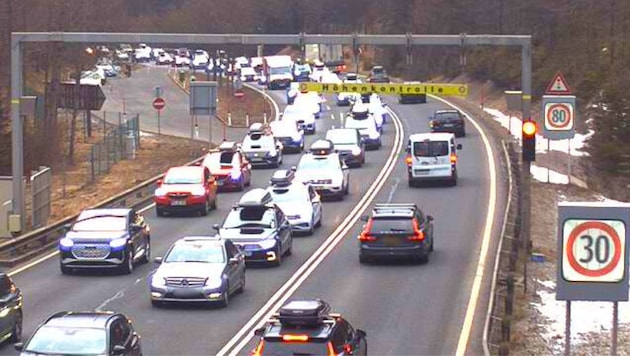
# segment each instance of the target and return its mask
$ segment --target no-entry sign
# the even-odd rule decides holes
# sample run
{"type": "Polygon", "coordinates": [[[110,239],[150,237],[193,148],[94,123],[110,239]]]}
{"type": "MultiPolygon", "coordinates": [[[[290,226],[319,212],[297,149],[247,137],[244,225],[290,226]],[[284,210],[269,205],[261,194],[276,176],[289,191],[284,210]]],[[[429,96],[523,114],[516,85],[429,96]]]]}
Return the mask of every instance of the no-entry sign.
{"type": "Polygon", "coordinates": [[[579,300],[628,301],[628,257],[627,244],[629,240],[628,225],[630,218],[630,204],[624,203],[609,203],[590,202],[586,203],[559,203],[558,208],[558,257],[557,300],[579,300]]]}
{"type": "Polygon", "coordinates": [[[165,106],[166,105],[165,100],[159,97],[157,97],[153,100],[152,104],[154,109],[158,110],[162,110],[165,106]]]}

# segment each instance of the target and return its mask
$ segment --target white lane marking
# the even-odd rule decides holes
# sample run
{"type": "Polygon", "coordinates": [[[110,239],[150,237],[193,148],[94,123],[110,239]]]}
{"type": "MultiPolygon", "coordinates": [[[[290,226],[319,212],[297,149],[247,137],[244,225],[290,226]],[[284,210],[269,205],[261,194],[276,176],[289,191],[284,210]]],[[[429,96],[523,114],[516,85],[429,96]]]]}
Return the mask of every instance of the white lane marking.
{"type": "Polygon", "coordinates": [[[395,178],[394,183],[391,188],[388,196],[387,203],[391,203],[391,201],[400,182],[400,180],[399,178],[395,178]]]}
{"type": "Polygon", "coordinates": [[[260,93],[262,95],[269,101],[270,101],[275,111],[275,116],[274,120],[278,120],[279,118],[280,110],[278,105],[274,99],[264,90],[262,90],[253,85],[247,83],[243,83],[245,86],[260,93]]]}
{"type": "Polygon", "coordinates": [[[476,269],[473,279],[473,283],[461,332],[459,337],[456,352],[456,356],[465,355],[472,327],[475,312],[479,298],[486,264],[486,260],[492,235],[492,231],[496,206],[497,193],[496,178],[496,165],[489,140],[481,125],[474,120],[472,115],[455,105],[441,98],[431,95],[431,97],[444,103],[464,113],[480,134],[486,153],[486,159],[488,163],[488,169],[490,185],[488,200],[488,208],[484,226],[482,242],[476,269]]]}
{"type": "Polygon", "coordinates": [[[94,309],[97,311],[102,311],[105,306],[111,302],[117,299],[122,299],[120,298],[124,297],[124,293],[125,289],[118,291],[115,295],[110,298],[106,300],[100,305],[96,308],[94,309]]]}
{"type": "Polygon", "coordinates": [[[396,131],[393,148],[384,166],[367,192],[348,215],[348,216],[323,243],[291,277],[268,301],[228,342],[218,353],[218,355],[235,355],[247,345],[253,336],[253,330],[262,326],[271,316],[304,282],[332,251],[340,241],[344,239],[360,215],[374,199],[386,181],[385,177],[389,176],[393,170],[402,146],[402,124],[394,112],[388,109],[393,114],[396,131]]]}
{"type": "MultiPolygon", "coordinates": [[[[9,272],[8,275],[12,277],[39,264],[49,259],[58,255],[60,251],[54,251],[44,256],[18,268],[9,272]]],[[[155,202],[148,205],[138,210],[139,213],[142,213],[146,211],[155,206],[155,202]]]]}

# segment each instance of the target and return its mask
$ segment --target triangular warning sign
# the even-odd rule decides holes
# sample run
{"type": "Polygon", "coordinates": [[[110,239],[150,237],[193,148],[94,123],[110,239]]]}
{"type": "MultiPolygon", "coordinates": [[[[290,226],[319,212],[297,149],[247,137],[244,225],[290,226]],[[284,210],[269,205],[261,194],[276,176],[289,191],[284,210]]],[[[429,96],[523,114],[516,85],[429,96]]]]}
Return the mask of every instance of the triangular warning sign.
{"type": "Polygon", "coordinates": [[[566,80],[559,70],[555,75],[551,82],[548,85],[545,94],[554,95],[564,95],[571,94],[571,91],[567,84],[566,80]]]}

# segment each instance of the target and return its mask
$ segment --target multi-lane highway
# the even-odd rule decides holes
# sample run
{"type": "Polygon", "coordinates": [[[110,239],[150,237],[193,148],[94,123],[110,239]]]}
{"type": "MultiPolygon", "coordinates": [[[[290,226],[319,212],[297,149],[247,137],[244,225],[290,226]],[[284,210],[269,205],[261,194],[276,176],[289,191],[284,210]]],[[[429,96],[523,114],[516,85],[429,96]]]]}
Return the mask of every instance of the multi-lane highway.
{"type": "MultiPolygon", "coordinates": [[[[148,295],[148,278],[156,266],[152,264],[138,266],[132,275],[89,273],[68,276],[60,274],[57,257],[53,257],[15,274],[14,279],[25,295],[24,335],[28,337],[46,316],[61,310],[115,310],[129,314],[142,338],[144,353],[148,355],[189,355],[216,354],[220,351],[246,354],[252,350],[251,329],[260,319],[253,318],[268,303],[290,296],[290,289],[295,289],[294,296],[324,298],[356,326],[367,331],[370,355],[422,355],[455,354],[467,313],[475,276],[479,276],[478,260],[482,247],[493,247],[487,224],[496,225],[501,208],[502,194],[500,176],[492,180],[494,163],[490,162],[480,132],[476,129],[469,130],[467,137],[459,140],[463,147],[458,160],[459,180],[457,187],[430,186],[419,188],[408,188],[401,146],[410,132],[428,131],[427,117],[435,110],[446,105],[431,99],[428,104],[402,106],[387,100],[399,123],[391,121],[386,125],[383,146],[380,150],[368,152],[365,167],[351,170],[351,194],[342,202],[325,202],[323,226],[312,236],[295,238],[292,257],[285,258],[280,268],[248,268],[245,293],[232,298],[228,308],[222,309],[188,306],[170,306],[158,309],[152,307],[148,295]],[[347,220],[357,216],[361,207],[369,202],[373,194],[376,202],[414,202],[435,218],[435,251],[428,264],[360,265],[358,259],[357,234],[362,223],[347,220]],[[329,247],[318,259],[308,260],[324,243],[329,247]],[[301,273],[294,283],[285,285],[297,271],[301,273]],[[497,205],[488,199],[493,196],[497,188],[497,205]],[[386,175],[389,163],[393,164],[391,176],[386,175]],[[276,293],[282,286],[285,293],[276,293]]],[[[188,137],[190,133],[187,99],[165,76],[165,70],[153,68],[136,71],[132,77],[114,84],[124,88],[126,111],[140,113],[144,128],[150,128],[156,123],[150,104],[153,86],[160,85],[165,89],[168,107],[173,110],[163,122],[163,132],[188,137]]],[[[179,237],[190,234],[213,234],[212,224],[221,222],[231,206],[240,197],[240,193],[222,193],[219,197],[219,208],[205,217],[173,217],[157,218],[152,207],[144,212],[151,227],[153,256],[159,256],[179,237]]],[[[330,99],[331,109],[317,122],[318,134],[308,137],[307,145],[323,135],[328,127],[341,124],[330,119],[332,113],[338,118],[339,110],[330,99]]],[[[272,170],[254,170],[252,187],[266,187],[272,170]]],[[[482,292],[477,307],[473,326],[481,325],[481,313],[485,306],[482,292]]],[[[297,164],[300,155],[285,155],[283,168],[297,164]]],[[[469,353],[479,353],[475,346],[480,334],[471,334],[469,353]]],[[[1,354],[15,353],[9,345],[0,349],[1,354]]],[[[283,104],[284,91],[272,93],[283,104]]],[[[242,131],[232,131],[230,138],[242,138],[242,131]]],[[[109,104],[113,107],[121,104],[112,99],[109,104]]]]}

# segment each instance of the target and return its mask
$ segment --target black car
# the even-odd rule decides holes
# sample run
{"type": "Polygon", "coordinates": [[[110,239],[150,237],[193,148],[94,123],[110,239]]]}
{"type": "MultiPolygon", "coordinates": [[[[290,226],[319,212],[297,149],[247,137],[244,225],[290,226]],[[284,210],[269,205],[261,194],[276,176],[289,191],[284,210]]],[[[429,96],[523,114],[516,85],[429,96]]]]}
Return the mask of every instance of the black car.
{"type": "Polygon", "coordinates": [[[370,83],[390,83],[390,79],[385,70],[383,66],[378,65],[374,66],[373,66],[368,77],[367,81],[370,83]]]}
{"type": "Polygon", "coordinates": [[[321,299],[289,300],[262,328],[255,330],[255,335],[259,337],[258,344],[251,354],[256,356],[269,355],[367,355],[367,349],[366,332],[359,329],[354,329],[350,323],[341,315],[337,313],[330,313],[330,305],[321,299]]]}
{"type": "Polygon", "coordinates": [[[131,273],[136,262],[147,263],[150,258],[150,229],[143,216],[134,209],[128,208],[103,208],[84,210],[73,223],[67,226],[68,231],[59,243],[60,261],[61,272],[65,274],[70,273],[77,269],[109,268],[116,269],[124,273],[131,273]]]}
{"type": "Polygon", "coordinates": [[[425,215],[414,203],[405,203],[399,204],[392,203],[388,204],[376,204],[370,216],[363,216],[362,220],[366,222],[358,238],[360,250],[359,259],[362,264],[378,258],[409,258],[424,263],[428,262],[430,254],[433,250],[434,245],[432,215],[425,215]]]}
{"type": "Polygon", "coordinates": [[[16,343],[14,347],[24,355],[142,355],[140,336],[135,332],[130,319],[122,313],[99,311],[81,312],[63,311],[55,314],[46,319],[36,330],[29,340],[24,343],[16,343]]]}
{"type": "Polygon", "coordinates": [[[21,291],[16,286],[12,279],[5,273],[0,273],[0,341],[4,341],[8,340],[12,342],[20,341],[22,336],[23,310],[23,297],[21,291]]]}
{"type": "MultiPolygon", "coordinates": [[[[418,94],[407,93],[403,94],[399,94],[398,101],[400,104],[417,103],[426,103],[427,101],[427,95],[425,94],[418,94]]],[[[422,83],[417,81],[415,82],[406,82],[403,84],[420,84],[422,83]]]]}
{"type": "Polygon", "coordinates": [[[230,240],[243,251],[246,263],[261,262],[279,266],[282,262],[282,257],[291,255],[293,238],[291,226],[288,219],[279,206],[273,203],[273,199],[269,192],[261,188],[255,188],[244,194],[238,203],[234,205],[221,225],[214,223],[213,228],[218,231],[220,236],[230,240]]]}
{"type": "Polygon", "coordinates": [[[455,134],[456,137],[464,137],[466,134],[465,121],[465,117],[459,110],[451,109],[445,110],[439,110],[435,111],[432,117],[430,117],[430,127],[432,132],[449,132],[455,134]]]}

